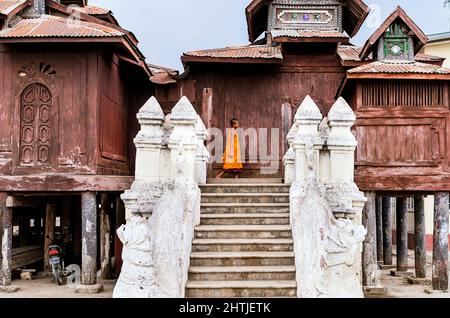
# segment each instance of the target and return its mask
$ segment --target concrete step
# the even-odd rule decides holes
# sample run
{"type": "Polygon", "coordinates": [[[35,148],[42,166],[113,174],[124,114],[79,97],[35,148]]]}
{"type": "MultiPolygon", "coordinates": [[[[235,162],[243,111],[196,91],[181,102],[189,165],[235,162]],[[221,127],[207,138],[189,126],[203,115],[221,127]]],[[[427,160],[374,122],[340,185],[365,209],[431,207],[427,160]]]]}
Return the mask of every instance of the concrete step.
{"type": "Polygon", "coordinates": [[[259,281],[254,281],[188,281],[186,287],[186,297],[215,298],[259,297],[292,297],[296,296],[296,282],[293,280],[279,281],[281,280],[269,281],[259,281]]]}
{"type": "Polygon", "coordinates": [[[191,266],[203,266],[207,267],[228,266],[284,266],[295,265],[294,252],[193,252],[191,255],[191,266]]]}
{"type": "Polygon", "coordinates": [[[211,178],[207,180],[207,184],[211,184],[215,185],[220,184],[252,184],[283,184],[283,180],[280,178],[241,178],[237,179],[233,178],[225,178],[219,179],[211,178]]]}
{"type": "Polygon", "coordinates": [[[222,266],[218,267],[189,267],[189,281],[232,281],[245,280],[249,281],[256,280],[295,280],[295,266],[222,266]]]}
{"type": "Polygon", "coordinates": [[[219,185],[210,184],[201,186],[200,187],[202,194],[205,193],[289,193],[290,189],[290,185],[280,184],[225,184],[219,185]]]}
{"type": "Polygon", "coordinates": [[[252,252],[289,251],[293,250],[293,239],[194,239],[192,252],[252,252]]]}
{"type": "Polygon", "coordinates": [[[290,217],[289,213],[245,213],[241,214],[235,213],[237,214],[201,214],[201,225],[243,225],[245,224],[250,225],[290,225],[290,217]]]}
{"type": "Polygon", "coordinates": [[[201,203],[201,212],[204,213],[211,214],[216,213],[220,214],[235,213],[289,213],[289,203],[201,203]]]}
{"type": "Polygon", "coordinates": [[[195,230],[195,238],[212,239],[231,239],[233,238],[237,239],[241,238],[254,239],[277,238],[292,238],[291,228],[290,225],[198,225],[195,230]]]}
{"type": "Polygon", "coordinates": [[[289,193],[203,193],[201,196],[201,202],[204,203],[289,203],[289,193]]]}

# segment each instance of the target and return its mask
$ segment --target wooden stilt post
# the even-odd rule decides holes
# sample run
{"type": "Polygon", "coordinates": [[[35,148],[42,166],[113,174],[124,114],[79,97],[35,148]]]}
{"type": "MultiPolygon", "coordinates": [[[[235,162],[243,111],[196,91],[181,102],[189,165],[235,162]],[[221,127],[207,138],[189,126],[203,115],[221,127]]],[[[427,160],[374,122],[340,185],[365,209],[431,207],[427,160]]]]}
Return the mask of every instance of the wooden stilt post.
{"type": "Polygon", "coordinates": [[[54,239],[55,220],[56,216],[56,205],[52,203],[53,204],[47,204],[46,207],[45,229],[45,233],[44,256],[44,272],[48,273],[51,272],[51,266],[49,260],[48,254],[48,250],[50,245],[54,239]]]}
{"type": "MultiPolygon", "coordinates": [[[[123,263],[122,258],[122,251],[123,245],[118,236],[116,232],[115,237],[115,274],[118,276],[120,273],[122,266],[123,263]]],[[[117,229],[122,225],[126,223],[125,216],[125,207],[123,202],[119,195],[116,199],[116,229],[117,229]]]]}
{"type": "Polygon", "coordinates": [[[82,256],[81,285],[76,288],[76,292],[85,293],[97,293],[103,291],[103,286],[97,284],[97,277],[96,279],[97,271],[97,209],[96,194],[92,192],[84,192],[82,195],[82,256]]]}
{"type": "Polygon", "coordinates": [[[449,196],[448,192],[435,192],[434,211],[434,224],[433,247],[433,251],[432,284],[433,290],[446,291],[448,290],[448,251],[449,245],[448,241],[449,227],[449,196]]]}
{"type": "Polygon", "coordinates": [[[406,272],[408,269],[408,240],[407,217],[407,199],[403,197],[396,198],[396,230],[397,262],[397,272],[406,272]]]}
{"type": "Polygon", "coordinates": [[[107,193],[102,193],[101,195],[100,224],[100,248],[101,270],[101,279],[109,279],[111,271],[111,257],[110,250],[111,252],[110,241],[110,217],[109,213],[110,207],[109,208],[110,201],[107,193]]]}
{"type": "Polygon", "coordinates": [[[376,247],[376,213],[375,208],[376,202],[376,196],[375,192],[367,192],[365,195],[368,200],[363,210],[362,217],[362,222],[367,230],[367,234],[364,242],[363,243],[363,254],[362,258],[363,278],[363,286],[376,286],[377,284],[376,277],[377,279],[377,272],[376,247]]]}
{"type": "Polygon", "coordinates": [[[383,227],[382,206],[382,196],[378,195],[377,194],[376,201],[376,227],[377,257],[377,261],[382,263],[383,259],[383,227]]]}
{"type": "Polygon", "coordinates": [[[20,289],[17,287],[12,285],[11,269],[12,263],[12,238],[13,234],[12,221],[12,208],[7,207],[6,203],[7,193],[0,193],[0,216],[2,220],[2,227],[1,248],[2,260],[0,274],[0,292],[7,292],[9,293],[18,291],[20,289]]]}
{"type": "Polygon", "coordinates": [[[416,278],[426,278],[426,240],[425,223],[424,200],[424,196],[416,196],[414,199],[415,226],[414,236],[415,238],[415,248],[414,246],[415,254],[415,274],[416,278]]]}
{"type": "Polygon", "coordinates": [[[383,253],[384,265],[390,266],[393,265],[392,254],[392,226],[391,203],[391,197],[383,197],[382,202],[382,207],[383,229],[383,253]]]}

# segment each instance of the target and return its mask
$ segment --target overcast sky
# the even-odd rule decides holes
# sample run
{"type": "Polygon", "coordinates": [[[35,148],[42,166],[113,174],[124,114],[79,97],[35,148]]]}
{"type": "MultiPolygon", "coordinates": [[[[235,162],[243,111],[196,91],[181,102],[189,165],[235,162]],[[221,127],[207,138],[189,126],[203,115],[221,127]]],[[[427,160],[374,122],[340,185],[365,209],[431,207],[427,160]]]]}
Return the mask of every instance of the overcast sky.
{"type": "MultiPolygon", "coordinates": [[[[135,33],[140,42],[140,47],[146,56],[149,63],[158,64],[178,69],[182,69],[179,57],[185,51],[248,44],[247,30],[244,11],[250,0],[127,0],[88,0],[90,4],[112,9],[121,26],[135,33]]],[[[352,42],[359,45],[363,43],[395,8],[397,5],[401,5],[415,22],[419,25],[426,34],[445,32],[449,30],[449,9],[443,6],[444,0],[364,0],[367,4],[373,6],[373,12],[352,42]]]]}

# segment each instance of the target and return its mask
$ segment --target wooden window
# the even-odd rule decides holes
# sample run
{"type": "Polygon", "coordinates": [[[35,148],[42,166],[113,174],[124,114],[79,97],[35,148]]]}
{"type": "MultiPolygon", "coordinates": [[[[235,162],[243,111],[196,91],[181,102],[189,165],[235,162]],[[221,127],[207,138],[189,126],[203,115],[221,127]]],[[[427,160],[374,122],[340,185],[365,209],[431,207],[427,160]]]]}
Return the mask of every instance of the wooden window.
{"type": "Polygon", "coordinates": [[[367,107],[395,107],[399,106],[410,107],[444,107],[448,106],[448,102],[447,83],[442,81],[387,81],[372,80],[362,83],[362,106],[367,107]]]}
{"type": "Polygon", "coordinates": [[[45,166],[50,164],[51,152],[50,136],[51,134],[51,118],[52,96],[48,88],[40,84],[36,83],[27,87],[22,93],[20,101],[20,152],[20,165],[25,166],[45,166]]]}

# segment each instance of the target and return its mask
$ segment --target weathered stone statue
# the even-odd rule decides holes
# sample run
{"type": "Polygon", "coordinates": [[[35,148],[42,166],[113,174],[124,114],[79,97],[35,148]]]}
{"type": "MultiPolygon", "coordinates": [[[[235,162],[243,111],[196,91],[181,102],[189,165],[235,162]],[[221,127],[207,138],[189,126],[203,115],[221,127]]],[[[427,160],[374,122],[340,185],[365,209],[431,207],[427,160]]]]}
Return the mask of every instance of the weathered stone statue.
{"type": "Polygon", "coordinates": [[[323,122],[319,132],[318,128],[323,116],[311,98],[307,97],[298,110],[295,120],[297,128],[290,130],[296,133],[295,137],[289,136],[292,149],[296,151],[294,171],[286,172],[295,176],[291,189],[291,222],[294,240],[298,290],[298,297],[305,298],[332,297],[363,297],[363,292],[360,275],[361,267],[361,244],[367,232],[359,223],[362,209],[365,199],[353,181],[353,171],[348,169],[353,162],[337,162],[336,153],[329,153],[339,147],[339,157],[350,161],[356,146],[356,141],[350,131],[354,115],[344,100],[339,100],[330,112],[330,130],[323,122]],[[333,169],[339,169],[339,173],[335,173],[333,169]],[[339,125],[338,131],[332,129],[339,125]],[[339,120],[338,124],[331,119],[339,120]],[[328,144],[333,146],[328,149],[328,144]]]}
{"type": "Polygon", "coordinates": [[[182,98],[166,119],[157,101],[152,97],[142,108],[138,114],[141,130],[135,139],[137,149],[136,162],[136,179],[131,188],[122,195],[127,213],[127,223],[118,229],[118,235],[123,244],[123,264],[122,271],[114,290],[113,296],[117,298],[173,298],[184,297],[194,229],[200,219],[200,192],[197,182],[202,182],[207,174],[200,169],[206,169],[204,149],[200,140],[206,137],[206,128],[198,122],[199,118],[191,104],[186,98],[182,98]]]}

